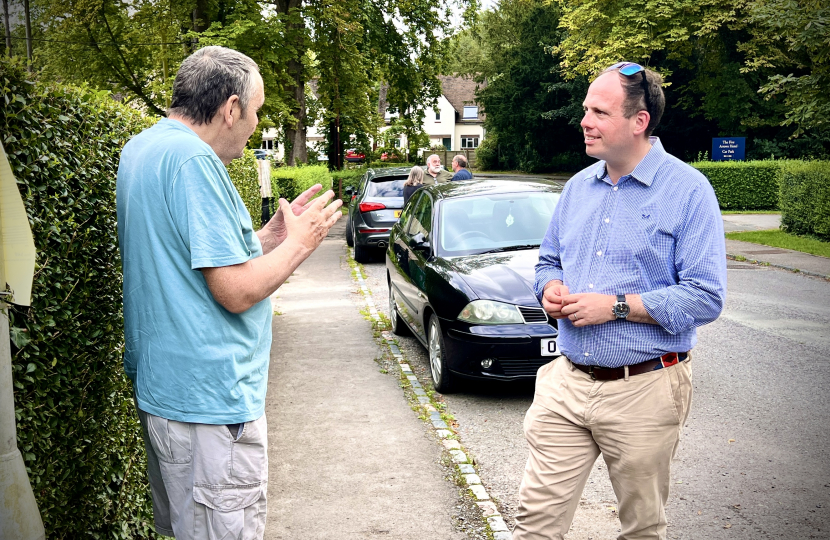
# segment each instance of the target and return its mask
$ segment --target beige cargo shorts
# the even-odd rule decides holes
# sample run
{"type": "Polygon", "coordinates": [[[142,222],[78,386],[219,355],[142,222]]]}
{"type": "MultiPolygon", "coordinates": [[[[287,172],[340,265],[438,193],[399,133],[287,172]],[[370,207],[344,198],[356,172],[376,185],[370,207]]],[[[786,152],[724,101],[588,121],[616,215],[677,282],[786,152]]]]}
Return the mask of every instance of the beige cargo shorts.
{"type": "Polygon", "coordinates": [[[158,417],[138,409],[147,456],[156,532],[182,540],[261,540],[264,535],[266,516],[266,499],[268,472],[266,415],[254,421],[235,426],[184,423],[158,417]]]}

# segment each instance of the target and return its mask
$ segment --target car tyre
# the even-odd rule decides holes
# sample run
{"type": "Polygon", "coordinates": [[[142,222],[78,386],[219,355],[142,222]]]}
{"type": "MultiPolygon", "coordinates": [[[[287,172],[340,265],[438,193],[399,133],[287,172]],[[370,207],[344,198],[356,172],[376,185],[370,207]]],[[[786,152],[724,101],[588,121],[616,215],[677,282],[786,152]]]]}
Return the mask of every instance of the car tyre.
{"type": "Polygon", "coordinates": [[[409,330],[405,322],[401,320],[400,315],[397,309],[393,290],[390,284],[389,293],[389,317],[392,331],[395,335],[402,336],[406,336],[410,334],[409,330]]]}
{"type": "Polygon", "coordinates": [[[455,386],[454,378],[447,366],[446,355],[446,350],[444,344],[443,335],[437,315],[433,313],[430,317],[428,325],[427,335],[430,370],[434,389],[440,393],[444,394],[452,392],[455,386]]]}
{"type": "Polygon", "coordinates": [[[354,246],[354,238],[353,234],[351,218],[349,218],[347,223],[346,232],[346,240],[347,244],[350,248],[354,246]]]}
{"type": "Polygon", "coordinates": [[[355,241],[354,248],[354,258],[356,262],[361,263],[365,263],[369,261],[369,248],[366,246],[360,246],[355,241]]]}

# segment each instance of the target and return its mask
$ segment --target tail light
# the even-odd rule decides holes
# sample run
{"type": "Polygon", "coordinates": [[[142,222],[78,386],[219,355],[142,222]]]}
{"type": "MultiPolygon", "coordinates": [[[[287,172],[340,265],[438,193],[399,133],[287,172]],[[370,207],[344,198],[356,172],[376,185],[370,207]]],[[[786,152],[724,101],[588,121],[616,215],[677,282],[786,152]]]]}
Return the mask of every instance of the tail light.
{"type": "Polygon", "coordinates": [[[361,213],[385,209],[386,207],[383,203],[368,202],[364,202],[359,204],[359,209],[361,213]]]}

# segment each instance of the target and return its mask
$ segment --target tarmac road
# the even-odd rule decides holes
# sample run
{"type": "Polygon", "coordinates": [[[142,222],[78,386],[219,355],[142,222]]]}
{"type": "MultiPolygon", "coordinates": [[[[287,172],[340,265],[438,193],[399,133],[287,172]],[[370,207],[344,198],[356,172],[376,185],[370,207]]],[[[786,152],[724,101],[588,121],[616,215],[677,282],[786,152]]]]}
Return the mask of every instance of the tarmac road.
{"type": "MultiPolygon", "coordinates": [[[[773,268],[728,261],[729,289],[726,308],[719,320],[699,330],[699,342],[693,353],[695,395],[692,410],[673,472],[673,491],[667,508],[670,539],[703,539],[830,538],[830,398],[830,282],[773,268]]],[[[518,488],[527,454],[522,428],[523,417],[532,400],[532,385],[469,386],[463,392],[444,396],[450,413],[456,417],[462,445],[476,458],[480,475],[490,494],[500,502],[505,520],[512,525],[518,488]]],[[[594,467],[568,540],[606,539],[615,537],[620,527],[614,510],[616,501],[601,458],[594,467]]],[[[388,309],[385,264],[380,257],[364,266],[378,308],[388,309]]],[[[424,384],[429,380],[426,352],[414,338],[399,338],[400,346],[424,384]]]]}

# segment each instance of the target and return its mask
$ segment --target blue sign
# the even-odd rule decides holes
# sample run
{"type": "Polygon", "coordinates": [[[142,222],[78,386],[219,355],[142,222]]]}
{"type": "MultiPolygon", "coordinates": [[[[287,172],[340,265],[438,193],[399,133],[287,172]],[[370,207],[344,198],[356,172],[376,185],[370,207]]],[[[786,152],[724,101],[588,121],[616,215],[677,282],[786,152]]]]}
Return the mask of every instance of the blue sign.
{"type": "Polygon", "coordinates": [[[712,161],[745,160],[745,137],[730,137],[728,138],[712,138],[712,161]]]}

